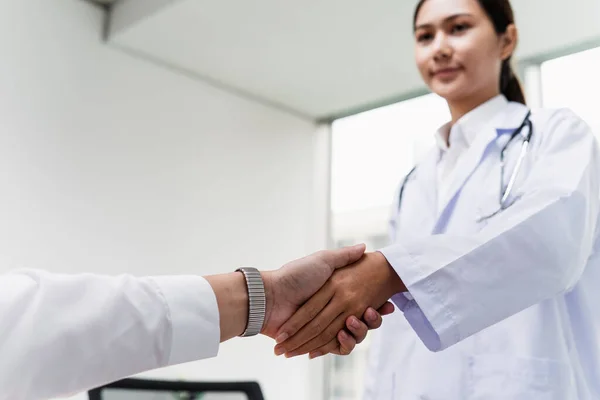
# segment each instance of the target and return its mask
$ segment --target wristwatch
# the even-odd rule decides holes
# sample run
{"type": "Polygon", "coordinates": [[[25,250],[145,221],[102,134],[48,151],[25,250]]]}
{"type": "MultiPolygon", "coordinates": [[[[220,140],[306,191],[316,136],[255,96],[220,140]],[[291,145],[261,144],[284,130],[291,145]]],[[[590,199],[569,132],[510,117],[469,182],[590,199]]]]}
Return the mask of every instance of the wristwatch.
{"type": "Polygon", "coordinates": [[[247,286],[249,303],[248,316],[248,322],[245,330],[241,337],[247,337],[254,336],[260,333],[264,323],[266,311],[266,298],[263,280],[261,274],[256,268],[250,267],[237,268],[236,272],[241,272],[244,274],[247,286]]]}

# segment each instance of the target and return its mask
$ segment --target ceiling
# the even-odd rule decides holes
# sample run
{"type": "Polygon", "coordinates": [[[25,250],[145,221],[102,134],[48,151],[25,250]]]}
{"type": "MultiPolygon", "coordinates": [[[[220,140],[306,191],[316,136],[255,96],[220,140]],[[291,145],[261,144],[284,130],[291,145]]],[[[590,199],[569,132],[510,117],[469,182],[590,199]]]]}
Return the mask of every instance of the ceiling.
{"type": "MultiPolygon", "coordinates": [[[[110,42],[139,56],[253,99],[311,119],[327,119],[388,103],[426,91],[413,64],[412,51],[411,19],[416,0],[306,0],[299,2],[272,0],[121,0],[113,6],[113,20],[110,42]]],[[[513,0],[521,37],[518,58],[526,59],[566,48],[576,43],[600,39],[600,0],[513,0]]]]}
{"type": "Polygon", "coordinates": [[[345,113],[396,97],[399,88],[406,89],[404,82],[416,82],[412,90],[420,88],[412,62],[406,62],[401,50],[412,45],[410,27],[404,21],[413,8],[414,0],[305,0],[299,3],[276,0],[245,1],[233,0],[180,0],[136,24],[133,28],[113,34],[112,40],[120,45],[161,59],[203,78],[231,88],[236,91],[314,119],[345,113]]]}

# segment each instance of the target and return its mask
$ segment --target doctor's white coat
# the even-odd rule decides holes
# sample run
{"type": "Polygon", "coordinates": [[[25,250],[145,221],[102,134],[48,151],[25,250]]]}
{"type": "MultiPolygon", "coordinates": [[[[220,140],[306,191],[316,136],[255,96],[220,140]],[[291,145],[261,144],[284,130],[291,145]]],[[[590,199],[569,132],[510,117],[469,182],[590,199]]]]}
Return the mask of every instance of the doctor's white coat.
{"type": "MultiPolygon", "coordinates": [[[[528,110],[524,105],[508,102],[476,139],[457,164],[445,212],[437,213],[435,174],[439,152],[434,150],[420,162],[406,184],[401,205],[395,204],[391,227],[394,244],[381,250],[408,288],[409,294],[398,294],[392,299],[402,311],[388,316],[374,339],[367,376],[365,399],[478,400],[571,400],[600,399],[600,246],[598,238],[600,159],[596,140],[589,128],[581,119],[568,110],[540,110],[532,113],[533,135],[507,208],[487,219],[499,209],[501,171],[500,152],[513,130],[520,125],[528,110]]],[[[521,151],[522,138],[515,138],[507,149],[505,182],[509,177],[521,151]]]]}

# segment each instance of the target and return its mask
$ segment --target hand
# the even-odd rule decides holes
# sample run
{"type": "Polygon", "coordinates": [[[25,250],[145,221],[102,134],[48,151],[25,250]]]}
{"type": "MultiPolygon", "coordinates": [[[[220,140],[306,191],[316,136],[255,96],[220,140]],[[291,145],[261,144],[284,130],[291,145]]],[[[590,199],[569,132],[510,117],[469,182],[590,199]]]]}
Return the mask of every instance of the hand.
{"type": "Polygon", "coordinates": [[[394,312],[394,305],[388,302],[377,311],[370,307],[366,311],[363,317],[364,322],[353,316],[349,317],[346,321],[346,328],[353,336],[349,335],[345,330],[340,331],[337,336],[337,341],[333,340],[326,346],[322,347],[316,351],[310,353],[310,358],[313,359],[330,353],[343,356],[348,355],[352,352],[356,344],[360,344],[366,337],[368,329],[377,329],[383,324],[382,316],[390,314],[394,312]]]}
{"type": "MultiPolygon", "coordinates": [[[[267,301],[265,321],[262,333],[273,338],[280,342],[286,339],[285,335],[277,335],[280,327],[313,295],[325,284],[335,270],[354,263],[364,255],[365,248],[364,244],[345,248],[318,252],[287,264],[278,270],[262,273],[264,282],[267,301]]],[[[329,346],[323,354],[330,352],[337,354],[349,354],[357,343],[361,342],[365,337],[369,328],[376,329],[381,325],[381,316],[374,310],[370,310],[375,312],[375,317],[365,325],[361,320],[358,327],[349,327],[350,335],[340,329],[340,342],[334,346],[329,346]]],[[[388,308],[381,310],[387,313],[394,311],[388,308]]]]}
{"type": "Polygon", "coordinates": [[[353,316],[359,318],[364,314],[368,307],[378,308],[383,306],[389,298],[395,294],[406,290],[401,280],[380,252],[366,254],[362,259],[351,266],[335,271],[331,279],[286,322],[281,327],[276,335],[281,339],[275,349],[276,354],[285,354],[289,357],[305,354],[310,352],[314,355],[319,355],[334,345],[338,334],[349,318],[353,316]]]}

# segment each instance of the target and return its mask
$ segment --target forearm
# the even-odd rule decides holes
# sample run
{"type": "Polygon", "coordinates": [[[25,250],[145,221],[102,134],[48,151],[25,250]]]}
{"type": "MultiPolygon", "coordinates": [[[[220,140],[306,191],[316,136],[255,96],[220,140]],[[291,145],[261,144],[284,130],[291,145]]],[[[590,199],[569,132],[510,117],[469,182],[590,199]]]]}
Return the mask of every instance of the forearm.
{"type": "Polygon", "coordinates": [[[215,356],[218,349],[218,342],[216,302],[208,283],[200,277],[173,277],[139,278],[127,275],[112,277],[87,274],[73,275],[61,275],[38,271],[21,271],[0,276],[0,290],[3,295],[0,304],[0,330],[4,338],[0,341],[0,399],[29,398],[54,398],[85,390],[155,368],[215,356]]]}
{"type": "MultiPolygon", "coordinates": [[[[585,265],[594,241],[597,212],[597,200],[590,197],[588,201],[579,192],[564,197],[493,237],[486,237],[486,231],[469,236],[446,234],[391,246],[382,251],[406,284],[412,300],[399,296],[394,298],[396,305],[405,312],[405,316],[430,350],[438,351],[456,343],[531,306],[565,291],[577,282],[585,265]]],[[[521,199],[522,204],[513,206],[515,211],[524,204],[539,205],[539,199],[521,199]]],[[[511,221],[505,215],[499,222],[511,221]]]]}
{"type": "Polygon", "coordinates": [[[248,319],[248,308],[249,306],[248,293],[244,275],[239,272],[209,276],[206,278],[216,295],[220,322],[220,341],[223,342],[240,335],[244,332],[248,319]]]}

